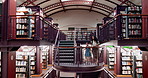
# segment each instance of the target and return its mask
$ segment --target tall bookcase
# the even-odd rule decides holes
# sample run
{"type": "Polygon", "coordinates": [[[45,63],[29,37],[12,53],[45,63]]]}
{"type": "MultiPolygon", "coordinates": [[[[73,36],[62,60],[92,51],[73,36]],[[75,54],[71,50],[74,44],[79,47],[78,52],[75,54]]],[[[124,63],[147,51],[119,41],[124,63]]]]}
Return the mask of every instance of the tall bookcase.
{"type": "Polygon", "coordinates": [[[112,46],[107,46],[107,50],[108,54],[107,52],[108,56],[108,59],[109,57],[108,62],[108,68],[111,70],[115,69],[114,68],[114,66],[115,62],[114,64],[115,60],[115,48],[112,46]]]}
{"type": "Polygon", "coordinates": [[[131,49],[123,47],[122,46],[121,53],[121,74],[124,75],[132,75],[132,70],[133,70],[132,66],[133,58],[133,54],[131,50],[131,49]]]}
{"type": "Polygon", "coordinates": [[[17,53],[16,56],[16,78],[27,78],[28,73],[27,69],[28,71],[28,56],[24,55],[20,54],[22,53],[17,53]]]}
{"type": "Polygon", "coordinates": [[[35,66],[36,62],[36,53],[35,52],[31,52],[30,55],[30,74],[33,75],[35,74],[35,68],[36,64],[35,66]]]}
{"type": "Polygon", "coordinates": [[[31,8],[21,7],[17,7],[17,11],[16,15],[27,15],[25,16],[17,16],[16,19],[16,38],[19,38],[17,39],[22,38],[33,38],[35,33],[35,18],[31,16],[26,16],[32,14],[32,12],[31,8]]]}
{"type": "Polygon", "coordinates": [[[133,57],[134,55],[133,60],[133,71],[134,69],[133,76],[135,78],[143,78],[142,65],[142,51],[138,50],[140,49],[135,49],[133,52],[133,57]]]}
{"type": "Polygon", "coordinates": [[[42,54],[42,69],[46,69],[48,65],[48,57],[49,59],[48,55],[48,51],[43,51],[42,54]]]}
{"type": "Polygon", "coordinates": [[[91,34],[96,35],[96,30],[92,29],[84,28],[70,28],[68,29],[69,31],[67,33],[67,40],[73,40],[75,38],[77,40],[81,40],[79,41],[84,40],[90,40],[90,35],[93,35],[91,34]]]}
{"type": "Polygon", "coordinates": [[[36,48],[35,50],[34,46],[21,46],[21,48],[19,48],[19,49],[16,53],[16,78],[27,78],[31,76],[32,75],[34,75],[36,70],[35,71],[36,66],[35,68],[36,64],[35,66],[36,62],[36,48]]]}
{"type": "MultiPolygon", "coordinates": [[[[142,17],[140,16],[122,16],[122,21],[121,19],[122,25],[122,34],[123,38],[141,38],[142,36],[142,17]]],[[[127,6],[127,8],[125,10],[125,14],[141,14],[142,11],[142,7],[140,6],[127,6]]]]}

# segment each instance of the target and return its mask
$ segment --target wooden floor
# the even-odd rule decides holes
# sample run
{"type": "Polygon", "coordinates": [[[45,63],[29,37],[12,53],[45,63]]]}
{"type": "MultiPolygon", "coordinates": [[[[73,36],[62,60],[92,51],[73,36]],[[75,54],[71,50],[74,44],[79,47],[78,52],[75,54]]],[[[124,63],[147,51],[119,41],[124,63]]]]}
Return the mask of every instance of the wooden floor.
{"type": "Polygon", "coordinates": [[[43,69],[41,74],[39,75],[32,75],[31,78],[43,78],[43,77],[49,70],[53,69],[52,66],[48,66],[47,69],[43,69]]]}

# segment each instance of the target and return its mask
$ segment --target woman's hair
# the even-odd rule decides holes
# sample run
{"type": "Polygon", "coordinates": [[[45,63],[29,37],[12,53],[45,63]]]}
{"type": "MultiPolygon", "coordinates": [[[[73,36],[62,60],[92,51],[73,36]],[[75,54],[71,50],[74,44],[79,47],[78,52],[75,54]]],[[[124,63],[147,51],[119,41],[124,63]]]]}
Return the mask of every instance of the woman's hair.
{"type": "Polygon", "coordinates": [[[96,41],[98,44],[98,40],[96,36],[92,36],[91,37],[91,41],[94,41],[92,40],[96,41]],[[92,37],[93,37],[95,38],[93,39],[92,37]]]}

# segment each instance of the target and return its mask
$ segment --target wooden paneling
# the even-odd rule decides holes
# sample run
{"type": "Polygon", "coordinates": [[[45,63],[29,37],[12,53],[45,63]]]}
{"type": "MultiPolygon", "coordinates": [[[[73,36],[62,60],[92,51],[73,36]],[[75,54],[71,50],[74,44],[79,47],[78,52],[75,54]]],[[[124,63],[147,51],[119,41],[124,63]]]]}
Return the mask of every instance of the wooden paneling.
{"type": "Polygon", "coordinates": [[[115,74],[120,75],[121,73],[121,66],[120,68],[121,64],[121,54],[120,50],[121,52],[121,47],[117,47],[116,52],[116,57],[115,61],[116,59],[115,64],[115,72],[114,70],[115,74]]]}
{"type": "Polygon", "coordinates": [[[42,72],[42,60],[41,62],[42,54],[39,46],[36,46],[36,69],[35,74],[41,74],[42,72]]]}
{"type": "MultiPolygon", "coordinates": [[[[148,34],[148,28],[147,23],[148,25],[148,19],[143,19],[143,22],[141,23],[144,23],[142,28],[143,28],[144,31],[142,32],[143,34],[143,38],[148,38],[147,36],[148,34]]],[[[148,9],[147,6],[148,8],[147,2],[148,4],[148,0],[142,0],[142,14],[148,14],[148,9]]],[[[145,18],[144,16],[143,18],[145,18]]],[[[146,18],[147,18],[147,17],[146,16],[146,18]]]]}
{"type": "Polygon", "coordinates": [[[15,73],[16,75],[15,71],[16,71],[15,67],[16,63],[15,65],[16,61],[16,52],[2,52],[2,78],[15,78],[15,73]]]}
{"type": "Polygon", "coordinates": [[[148,78],[148,73],[147,75],[148,69],[148,51],[144,51],[141,53],[143,53],[142,57],[143,61],[142,60],[143,64],[143,78],[148,78]]]}

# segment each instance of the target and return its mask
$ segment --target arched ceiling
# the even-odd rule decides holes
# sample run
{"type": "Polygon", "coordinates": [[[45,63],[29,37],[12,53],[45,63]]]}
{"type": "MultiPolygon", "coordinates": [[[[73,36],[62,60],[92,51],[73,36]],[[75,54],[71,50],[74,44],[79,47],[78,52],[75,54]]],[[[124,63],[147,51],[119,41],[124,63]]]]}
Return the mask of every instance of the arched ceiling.
{"type": "Polygon", "coordinates": [[[49,16],[55,14],[59,12],[70,10],[86,10],[96,12],[101,14],[105,16],[110,15],[110,14],[116,6],[117,5],[141,5],[141,0],[17,0],[17,6],[37,6],[37,5],[41,7],[41,9],[42,7],[45,15],[45,16],[49,16]]]}
{"type": "Polygon", "coordinates": [[[90,26],[94,26],[99,22],[101,22],[101,20],[103,17],[111,15],[111,12],[112,14],[114,8],[118,5],[141,5],[141,0],[17,0],[17,6],[39,6],[43,9],[44,13],[44,17],[53,17],[54,21],[58,23],[63,26],[70,26],[77,25],[77,26],[81,25],[90,26]],[[94,15],[91,19],[91,16],[92,14],[94,15]],[[73,20],[73,22],[69,21],[72,20],[73,20]],[[67,14],[71,14],[70,16],[67,14]],[[88,16],[87,18],[85,17],[88,16]],[[87,20],[90,19],[92,20],[87,20]],[[62,21],[65,20],[67,21],[62,21]],[[91,15],[89,15],[90,13],[91,15]]]}

